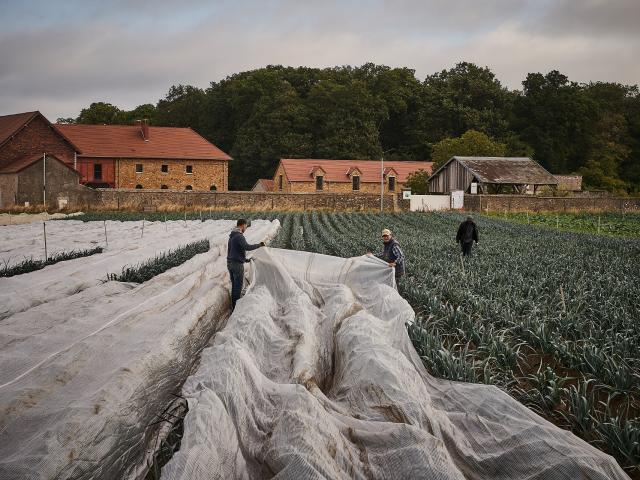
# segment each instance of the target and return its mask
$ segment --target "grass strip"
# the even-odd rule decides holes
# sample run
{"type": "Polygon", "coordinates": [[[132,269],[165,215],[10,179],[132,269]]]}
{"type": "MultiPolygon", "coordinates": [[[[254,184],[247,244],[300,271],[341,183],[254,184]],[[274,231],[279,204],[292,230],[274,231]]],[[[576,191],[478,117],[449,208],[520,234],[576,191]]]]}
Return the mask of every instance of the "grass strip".
{"type": "Polygon", "coordinates": [[[198,254],[207,252],[211,248],[208,240],[197,241],[160,254],[155,257],[144,262],[133,266],[125,266],[120,274],[111,273],[107,275],[107,280],[125,282],[142,283],[174,267],[179,266],[198,254]]]}
{"type": "Polygon", "coordinates": [[[95,248],[84,250],[74,250],[67,252],[63,252],[55,253],[46,260],[33,260],[32,258],[26,259],[21,263],[10,266],[6,264],[0,268],[0,277],[10,277],[42,269],[47,266],[55,264],[59,262],[89,256],[103,252],[103,247],[95,247],[95,248]]]}

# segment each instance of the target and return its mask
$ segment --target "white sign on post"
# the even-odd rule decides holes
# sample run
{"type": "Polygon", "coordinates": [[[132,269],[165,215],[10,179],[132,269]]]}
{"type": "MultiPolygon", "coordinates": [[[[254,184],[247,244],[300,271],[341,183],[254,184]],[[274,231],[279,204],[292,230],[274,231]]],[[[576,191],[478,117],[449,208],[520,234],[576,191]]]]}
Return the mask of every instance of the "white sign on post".
{"type": "Polygon", "coordinates": [[[454,209],[462,209],[464,205],[464,191],[461,190],[451,191],[451,208],[454,209]]]}
{"type": "Polygon", "coordinates": [[[472,182],[470,186],[470,193],[474,195],[478,193],[478,183],[474,182],[472,182]]]}
{"type": "Polygon", "coordinates": [[[410,200],[412,195],[411,194],[411,190],[404,190],[402,191],[403,197],[401,197],[405,200],[410,200]]]}

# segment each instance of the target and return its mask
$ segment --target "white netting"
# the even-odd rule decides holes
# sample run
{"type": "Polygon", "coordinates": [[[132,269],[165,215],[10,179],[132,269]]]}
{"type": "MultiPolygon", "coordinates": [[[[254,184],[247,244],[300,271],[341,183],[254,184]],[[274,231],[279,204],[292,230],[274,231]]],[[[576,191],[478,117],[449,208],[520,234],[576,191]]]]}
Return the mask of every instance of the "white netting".
{"type": "Polygon", "coordinates": [[[203,351],[200,366],[182,388],[189,405],[181,448],[162,472],[162,480],[239,479],[268,478],[289,479],[338,478],[519,479],[627,479],[615,460],[571,434],[550,424],[495,387],[438,380],[427,374],[407,335],[405,326],[415,314],[393,288],[392,270],[383,262],[367,257],[345,260],[309,253],[264,249],[255,252],[253,283],[222,331],[215,335],[211,346],[203,351]]]}
{"type": "MultiPolygon", "coordinates": [[[[227,220],[167,225],[159,223],[145,225],[144,238],[140,238],[140,225],[123,224],[118,240],[115,234],[106,253],[56,264],[36,272],[0,280],[2,303],[0,319],[0,479],[105,479],[138,478],[148,469],[145,462],[156,446],[155,436],[159,428],[158,416],[172,401],[211,335],[223,323],[229,307],[228,276],[226,268],[226,244],[229,232],[235,223],[227,220]],[[107,272],[118,272],[124,263],[136,263],[151,257],[158,252],[204,238],[210,239],[211,250],[140,285],[104,281],[107,272]],[[126,235],[132,227],[133,236],[126,235]]],[[[255,221],[246,234],[249,241],[267,240],[277,233],[279,222],[255,221]]],[[[61,235],[64,227],[78,230],[76,242],[86,242],[104,226],[74,224],[57,224],[61,235]]]]}

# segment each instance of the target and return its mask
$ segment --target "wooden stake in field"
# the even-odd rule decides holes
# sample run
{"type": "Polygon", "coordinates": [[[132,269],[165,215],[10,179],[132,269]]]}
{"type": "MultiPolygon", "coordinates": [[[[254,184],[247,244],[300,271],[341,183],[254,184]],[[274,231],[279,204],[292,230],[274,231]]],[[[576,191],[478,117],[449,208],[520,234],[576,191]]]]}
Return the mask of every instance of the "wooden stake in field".
{"type": "Polygon", "coordinates": [[[108,239],[106,225],[106,220],[103,220],[104,230],[106,246],[108,247],[108,239]]]}
{"type": "Polygon", "coordinates": [[[165,227],[165,231],[169,231],[167,229],[167,221],[166,214],[164,214],[164,221],[165,227]]]}
{"type": "Polygon", "coordinates": [[[599,214],[598,218],[597,233],[600,234],[601,222],[601,217],[599,214]]]}
{"type": "Polygon", "coordinates": [[[526,212],[527,224],[530,224],[529,217],[528,209],[526,212]]]}
{"type": "Polygon", "coordinates": [[[558,231],[559,229],[559,216],[560,215],[556,214],[556,225],[558,231]]]}
{"type": "Polygon", "coordinates": [[[143,238],[144,233],[145,219],[143,216],[142,230],[141,233],[141,238],[143,238]]]}
{"type": "Polygon", "coordinates": [[[45,259],[46,262],[48,259],[47,245],[46,226],[46,222],[43,222],[44,243],[45,259]]]}

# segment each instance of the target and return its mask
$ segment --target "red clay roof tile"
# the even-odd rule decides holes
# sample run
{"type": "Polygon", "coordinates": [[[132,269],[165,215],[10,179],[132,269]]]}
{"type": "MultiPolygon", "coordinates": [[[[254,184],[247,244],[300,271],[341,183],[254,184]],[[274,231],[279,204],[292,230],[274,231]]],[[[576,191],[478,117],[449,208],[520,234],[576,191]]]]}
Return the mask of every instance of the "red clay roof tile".
{"type": "MultiPolygon", "coordinates": [[[[361,171],[361,182],[373,183],[380,182],[381,161],[377,160],[341,160],[319,159],[281,159],[281,164],[284,169],[287,179],[291,182],[299,182],[314,181],[311,172],[314,167],[320,167],[325,171],[324,180],[331,182],[352,182],[348,174],[354,167],[361,171]]],[[[424,161],[390,161],[384,160],[385,174],[392,168],[396,173],[398,182],[404,183],[410,173],[420,170],[424,170],[430,174],[432,170],[433,163],[424,161]]]]}
{"type": "Polygon", "coordinates": [[[81,148],[83,157],[143,158],[199,159],[208,160],[231,160],[230,156],[189,128],[165,127],[149,127],[149,140],[145,141],[142,136],[140,126],[114,125],[78,125],[56,124],[56,128],[81,148]]]}

